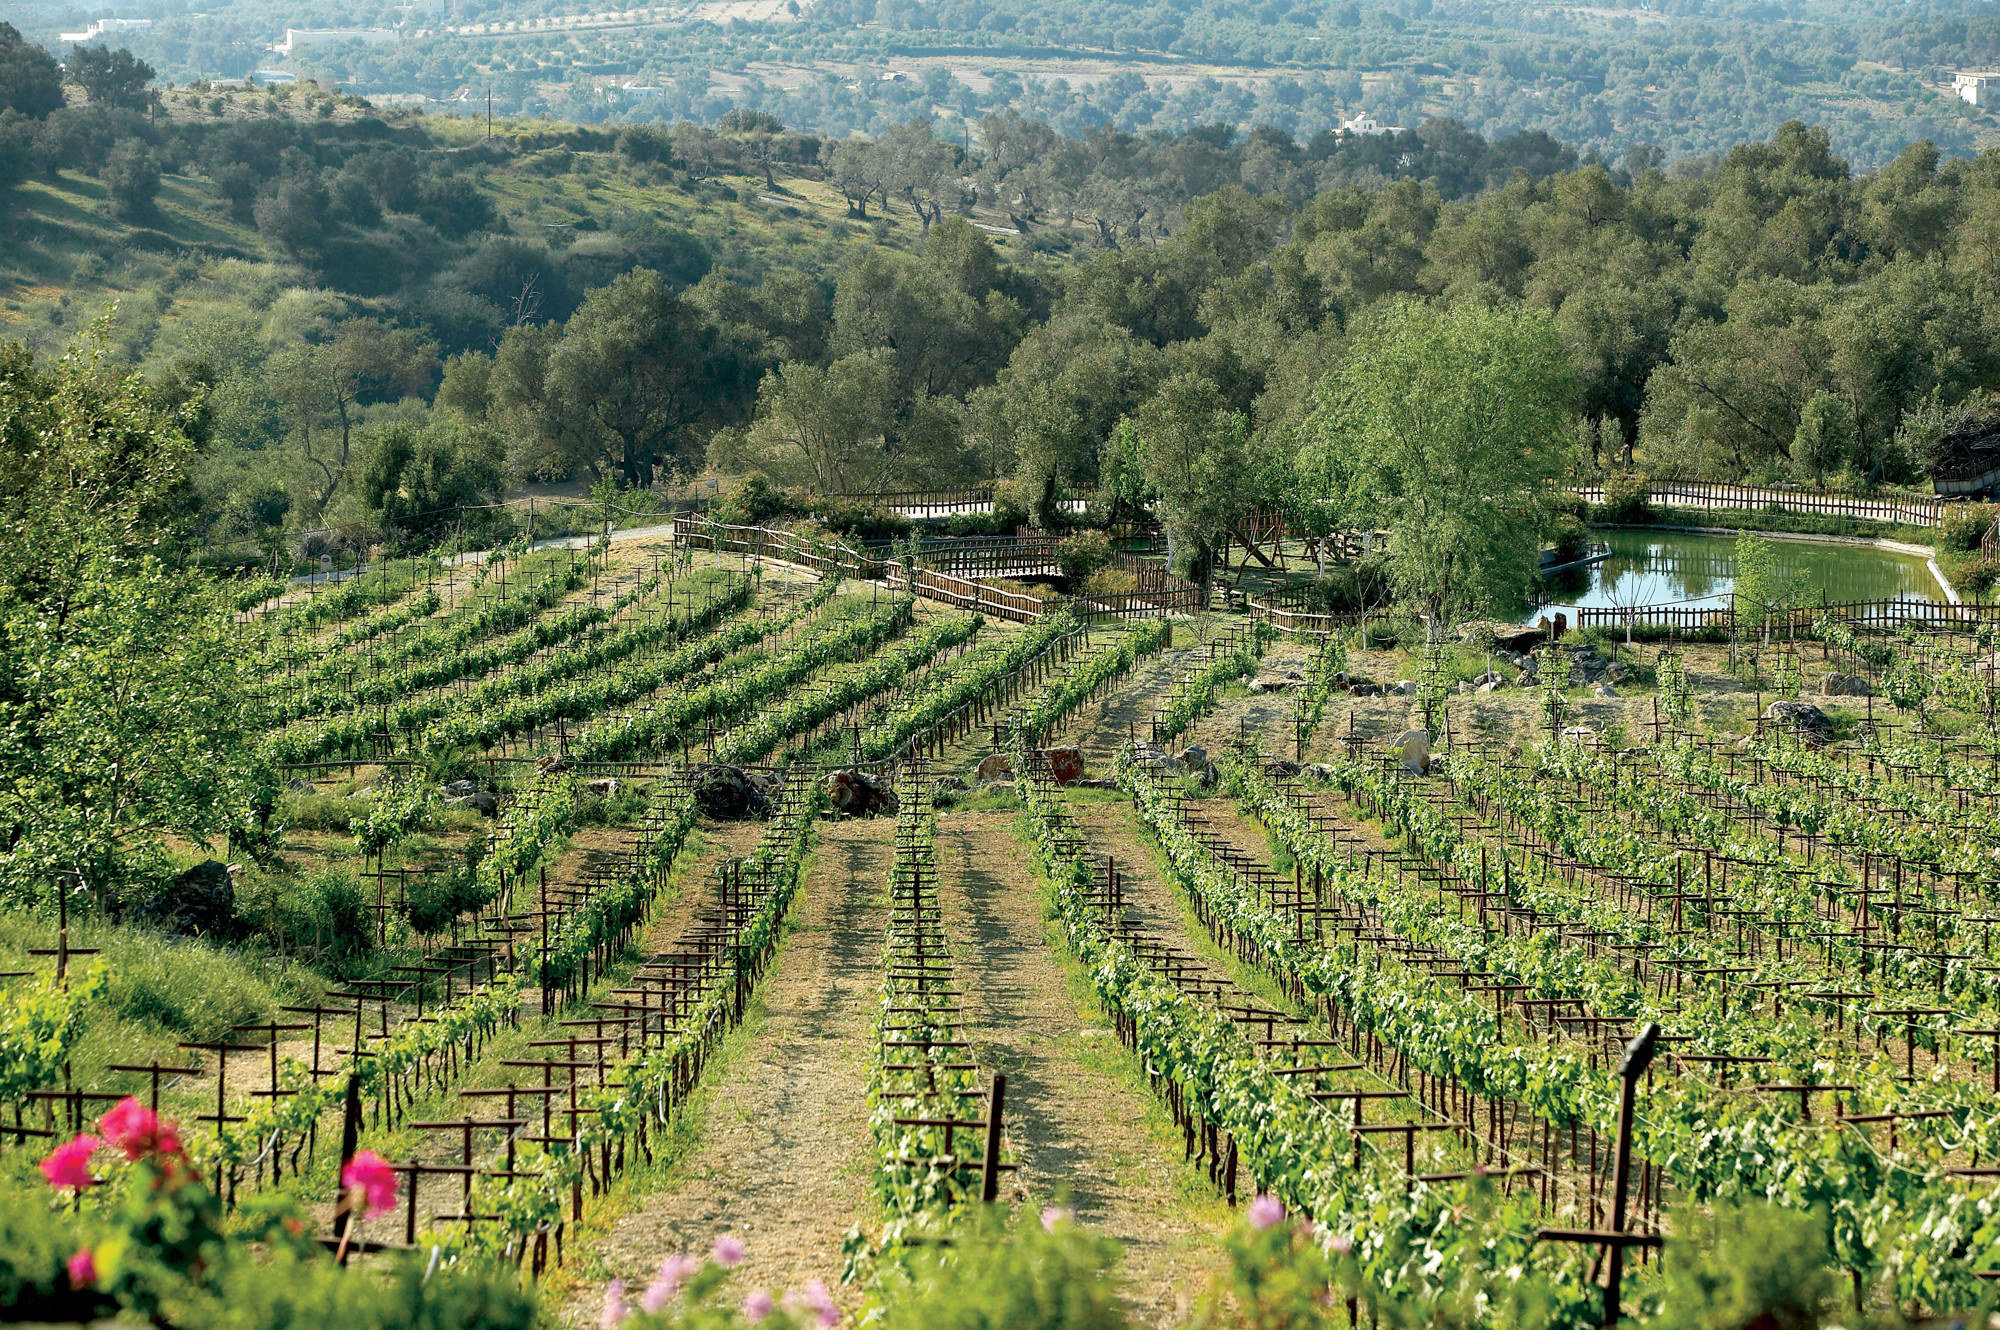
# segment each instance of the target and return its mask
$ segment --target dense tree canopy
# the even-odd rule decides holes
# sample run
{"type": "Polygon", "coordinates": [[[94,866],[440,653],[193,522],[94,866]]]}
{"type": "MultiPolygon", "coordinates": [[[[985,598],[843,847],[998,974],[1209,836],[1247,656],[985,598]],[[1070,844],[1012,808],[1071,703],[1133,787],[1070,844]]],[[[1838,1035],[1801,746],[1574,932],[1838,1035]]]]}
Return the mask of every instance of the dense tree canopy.
{"type": "Polygon", "coordinates": [[[1551,502],[1573,466],[1569,420],[1575,393],[1574,373],[1555,322],[1545,311],[1461,303],[1446,310],[1402,300],[1383,310],[1320,389],[1321,406],[1306,426],[1301,470],[1350,521],[1390,531],[1392,575],[1401,594],[1427,612],[1433,636],[1467,611],[1505,605],[1525,591],[1534,575],[1551,502]]]}

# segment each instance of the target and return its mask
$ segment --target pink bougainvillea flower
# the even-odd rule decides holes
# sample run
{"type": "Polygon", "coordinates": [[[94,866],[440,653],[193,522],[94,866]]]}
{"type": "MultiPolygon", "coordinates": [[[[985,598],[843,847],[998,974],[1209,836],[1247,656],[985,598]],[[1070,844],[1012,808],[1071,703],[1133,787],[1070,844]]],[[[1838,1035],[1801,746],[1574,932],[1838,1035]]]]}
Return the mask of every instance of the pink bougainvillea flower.
{"type": "Polygon", "coordinates": [[[1066,1207],[1052,1205],[1044,1208],[1041,1214],[1041,1222],[1045,1231],[1053,1233],[1059,1224],[1075,1220],[1075,1212],[1066,1207]]]}
{"type": "Polygon", "coordinates": [[[767,1290],[760,1288],[751,1292],[745,1299],[742,1309],[744,1317],[753,1324],[759,1323],[769,1316],[775,1308],[775,1301],[767,1290]]]}
{"type": "Polygon", "coordinates": [[[80,1289],[94,1284],[99,1277],[92,1250],[87,1247],[81,1249],[71,1256],[67,1263],[68,1274],[73,1288],[80,1289]]]}
{"type": "Polygon", "coordinates": [[[1333,1236],[1328,1244],[1328,1250],[1337,1255],[1348,1255],[1352,1250],[1352,1240],[1349,1236],[1343,1234],[1333,1236]]]}
{"type": "Polygon", "coordinates": [[[360,1190],[363,1194],[364,1218],[393,1210],[398,1194],[398,1181],[392,1166],[372,1151],[363,1150],[356,1153],[343,1170],[341,1180],[343,1188],[349,1191],[360,1190]]]}
{"type": "Polygon", "coordinates": [[[41,1171],[51,1186],[58,1188],[82,1189],[93,1185],[95,1181],[89,1170],[90,1157],[104,1144],[98,1137],[84,1134],[57,1148],[41,1164],[41,1171]]]}
{"type": "Polygon", "coordinates": [[[667,1258],[661,1262],[654,1280],[642,1294],[640,1306],[649,1313],[656,1313],[663,1309],[680,1290],[683,1285],[699,1268],[700,1262],[691,1255],[679,1254],[667,1258]]]}
{"type": "Polygon", "coordinates": [[[127,1097],[104,1115],[99,1125],[106,1141],[123,1152],[128,1160],[135,1161],[151,1152],[170,1157],[180,1154],[181,1145],[177,1130],[172,1123],[163,1120],[133,1097],[127,1097]]]}
{"type": "Polygon", "coordinates": [[[823,1280],[815,1278],[807,1283],[802,1290],[797,1291],[800,1303],[814,1312],[818,1325],[828,1330],[838,1325],[840,1318],[839,1308],[823,1280]]]}
{"type": "Polygon", "coordinates": [[[1265,1231],[1281,1221],[1285,1215],[1285,1207],[1278,1199],[1266,1193],[1260,1193],[1253,1199],[1248,1208],[1248,1218],[1252,1227],[1259,1231],[1265,1231]]]}
{"type": "Polygon", "coordinates": [[[741,1263],[745,1258],[746,1250],[743,1243],[732,1234],[725,1233],[717,1238],[711,1255],[716,1263],[725,1267],[733,1267],[741,1263]]]}
{"type": "Polygon", "coordinates": [[[614,1330],[626,1320],[630,1313],[625,1301],[625,1284],[623,1280],[613,1279],[607,1287],[605,1299],[599,1323],[602,1330],[614,1330]]]}

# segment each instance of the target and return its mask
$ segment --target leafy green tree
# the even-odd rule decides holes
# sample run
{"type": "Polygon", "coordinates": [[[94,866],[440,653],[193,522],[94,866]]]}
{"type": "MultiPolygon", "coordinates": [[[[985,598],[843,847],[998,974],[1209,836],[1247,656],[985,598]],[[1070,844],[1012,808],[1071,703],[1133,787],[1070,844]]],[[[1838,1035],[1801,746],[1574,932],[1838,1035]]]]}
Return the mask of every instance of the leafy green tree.
{"type": "Polygon", "coordinates": [[[325,342],[304,342],[272,356],[270,379],[275,393],[292,418],[305,460],[320,472],[322,483],[317,505],[323,509],[347,477],[352,461],[353,432],[360,422],[360,408],[369,401],[392,400],[427,390],[438,365],[435,345],[410,329],[393,327],[379,320],[363,318],[340,321],[325,342]],[[322,453],[315,440],[315,430],[337,434],[337,450],[322,453]]]}
{"type": "Polygon", "coordinates": [[[822,494],[860,489],[878,474],[885,460],[886,441],[896,427],[894,367],[889,353],[881,349],[850,354],[823,369],[798,361],[785,363],[767,375],[761,388],[757,415],[748,436],[774,477],[803,481],[822,494]]]}
{"type": "Polygon", "coordinates": [[[1426,613],[1434,640],[1462,613],[1505,603],[1525,591],[1534,575],[1552,500],[1574,457],[1570,424],[1577,381],[1557,325],[1545,311],[1463,304],[1444,310],[1405,300],[1391,305],[1353,345],[1348,360],[1320,386],[1321,408],[1308,420],[1299,465],[1310,489],[1358,523],[1389,529],[1392,579],[1399,594],[1426,613]]]}
{"type": "Polygon", "coordinates": [[[1780,575],[1773,541],[1750,530],[1738,531],[1735,552],[1735,573],[1732,596],[1735,613],[1735,632],[1739,635],[1746,629],[1761,633],[1767,642],[1771,624],[1782,619],[1789,611],[1805,603],[1812,590],[1811,578],[1801,569],[1788,576],[1780,575]]]}
{"type": "Polygon", "coordinates": [[[129,884],[165,873],[168,838],[199,843],[250,827],[272,798],[271,777],[254,759],[251,660],[210,582],[175,566],[168,537],[194,450],[177,420],[137,378],[113,379],[90,348],[79,348],[43,372],[18,345],[0,344],[0,887],[16,900],[44,898],[52,888],[83,889],[114,903],[129,884]]]}
{"type": "Polygon", "coordinates": [[[93,105],[117,106],[141,111],[151,103],[153,96],[146,88],[155,75],[153,67],[137,58],[126,48],[111,49],[104,45],[74,47],[67,65],[70,78],[83,88],[93,105]]]}
{"type": "Polygon", "coordinates": [[[701,426],[720,424],[734,405],[733,397],[718,390],[729,367],[717,332],[693,305],[671,292],[655,271],[640,268],[591,293],[560,329],[520,325],[508,330],[495,361],[494,394],[497,404],[515,410],[551,455],[567,466],[587,467],[596,475],[618,474],[629,487],[651,486],[656,471],[694,461],[703,436],[701,426]]]}
{"type": "Polygon", "coordinates": [[[1166,379],[1132,418],[1139,444],[1141,468],[1148,484],[1157,496],[1159,518],[1169,540],[1169,558],[1175,572],[1202,583],[1205,596],[1227,537],[1254,501],[1248,447],[1250,422],[1245,414],[1229,409],[1217,386],[1197,374],[1185,373],[1166,379]]]}
{"type": "Polygon", "coordinates": [[[50,53],[41,47],[27,42],[13,25],[0,21],[0,110],[8,110],[33,119],[41,119],[64,105],[61,67],[50,53]]]}
{"type": "Polygon", "coordinates": [[[1827,386],[1832,353],[1824,320],[1833,292],[1783,279],[1748,281],[1729,294],[1723,322],[1698,324],[1672,341],[1671,362],[1652,373],[1639,435],[1649,459],[1666,474],[1692,474],[1738,479],[1787,470],[1800,412],[1815,389],[1827,386]]]}
{"type": "Polygon", "coordinates": [[[919,217],[923,232],[928,235],[934,223],[942,220],[947,199],[956,197],[957,167],[953,148],[935,139],[929,118],[918,116],[890,129],[878,140],[884,198],[894,195],[906,200],[919,217]]]}
{"type": "Polygon", "coordinates": [[[445,521],[452,509],[478,503],[501,487],[500,448],[491,434],[447,419],[437,419],[420,430],[400,421],[381,429],[360,478],[362,500],[387,521],[418,531],[445,521]]]}
{"type": "Polygon", "coordinates": [[[114,213],[124,219],[142,219],[152,215],[160,186],[160,173],[157,161],[150,147],[136,140],[125,140],[112,150],[100,174],[114,213]]]}
{"type": "Polygon", "coordinates": [[[887,163],[882,152],[872,141],[849,138],[829,141],[822,147],[821,160],[827,171],[827,177],[846,201],[849,217],[866,220],[868,201],[886,187],[887,163]]]}
{"type": "Polygon", "coordinates": [[[993,378],[1015,346],[1026,316],[1020,306],[999,291],[964,291],[956,283],[978,266],[970,260],[957,228],[948,226],[935,229],[931,239],[941,247],[913,260],[876,246],[862,252],[839,275],[834,303],[833,354],[839,356],[882,347],[893,352],[901,395],[960,396],[993,378]]]}
{"type": "Polygon", "coordinates": [[[1815,484],[1823,487],[1828,470],[1837,471],[1853,458],[1857,440],[1853,408],[1841,397],[1822,391],[1815,391],[1802,410],[1791,448],[1792,459],[1800,468],[1810,473],[1815,484]]]}
{"type": "Polygon", "coordinates": [[[1011,463],[1029,503],[1031,520],[1046,529],[1056,524],[1055,506],[1062,486],[1100,474],[1098,454],[1119,419],[1135,409],[1161,377],[1161,356],[1157,349],[1088,308],[1067,308],[1026,337],[992,386],[973,394],[970,413],[975,447],[997,476],[1002,465],[1011,463]]]}

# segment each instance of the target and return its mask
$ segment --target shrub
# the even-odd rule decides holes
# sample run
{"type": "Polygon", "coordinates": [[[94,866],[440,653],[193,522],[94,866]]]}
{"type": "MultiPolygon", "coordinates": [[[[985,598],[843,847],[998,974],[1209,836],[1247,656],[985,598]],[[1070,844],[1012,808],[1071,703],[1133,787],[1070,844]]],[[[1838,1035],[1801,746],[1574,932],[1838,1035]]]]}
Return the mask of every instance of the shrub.
{"type": "Polygon", "coordinates": [[[1122,1307],[1116,1282],[1104,1276],[1118,1258],[1115,1244],[1053,1211],[1047,1224],[1027,1220],[1006,1228],[998,1215],[982,1213],[951,1248],[923,1247],[908,1262],[908,1284],[889,1289],[882,1324],[885,1330],[1122,1330],[1130,1324],[1122,1307]]]}
{"type": "Polygon", "coordinates": [[[1056,546],[1056,560],[1058,568],[1072,589],[1081,587],[1097,572],[1111,563],[1114,553],[1108,538],[1104,532],[1091,530],[1078,533],[1063,540],[1056,546]]]}
{"type": "Polygon", "coordinates": [[[150,148],[134,140],[127,140],[117,145],[107,157],[101,175],[113,213],[122,219],[144,218],[152,215],[161,180],[159,166],[150,148]]]}
{"type": "Polygon", "coordinates": [[[786,498],[782,491],[762,474],[752,474],[724,496],[710,514],[715,520],[732,525],[760,526],[787,511],[786,498]]]}
{"type": "Polygon", "coordinates": [[[1652,512],[1650,501],[1650,485],[1647,477],[1637,473],[1617,473],[1607,477],[1604,483],[1603,520],[1615,523],[1642,523],[1650,519],[1652,512]]]}
{"type": "Polygon", "coordinates": [[[1938,544],[1941,549],[1960,552],[1978,549],[1984,536],[1992,527],[2000,505],[1967,503],[1946,505],[1938,532],[1938,544]]]}
{"type": "Polygon", "coordinates": [[[1565,513],[1557,517],[1551,529],[1551,544],[1557,562],[1569,562],[1582,558],[1588,547],[1587,531],[1581,520],[1571,514],[1565,513]]]}
{"type": "Polygon", "coordinates": [[[1391,599],[1387,559],[1380,555],[1333,567],[1312,585],[1312,603],[1320,613],[1352,613],[1386,604],[1391,599]]]}
{"type": "Polygon", "coordinates": [[[75,1216],[51,1210],[47,1196],[26,1187],[9,1186],[0,1191],[0,1319],[11,1321],[88,1321],[116,1308],[95,1292],[72,1292],[65,1262],[80,1244],[75,1216]]]}
{"type": "Polygon", "coordinates": [[[345,1271],[326,1256],[311,1257],[283,1251],[267,1265],[239,1259],[199,1302],[176,1318],[176,1323],[202,1330],[311,1330],[334,1325],[346,1330],[533,1330],[537,1323],[536,1303],[510,1269],[467,1266],[443,1269],[427,1277],[422,1257],[399,1255],[345,1271]]]}
{"type": "Polygon", "coordinates": [[[2000,579],[2000,556],[1982,553],[1972,559],[1961,567],[1955,580],[1958,590],[1982,595],[1991,590],[2000,579]]]}

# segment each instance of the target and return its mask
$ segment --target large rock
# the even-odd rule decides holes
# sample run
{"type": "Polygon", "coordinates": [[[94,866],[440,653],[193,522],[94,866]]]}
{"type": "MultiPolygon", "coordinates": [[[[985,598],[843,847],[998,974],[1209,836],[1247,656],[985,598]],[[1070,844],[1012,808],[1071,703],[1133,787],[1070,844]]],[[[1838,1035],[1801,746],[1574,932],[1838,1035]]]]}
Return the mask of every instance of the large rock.
{"type": "Polygon", "coordinates": [[[462,799],[480,792],[482,788],[477,781],[467,780],[460,780],[450,782],[441,786],[441,793],[448,798],[457,799],[462,799]]]}
{"type": "Polygon", "coordinates": [[[697,767],[691,775],[692,793],[701,814],[719,822],[765,816],[769,808],[769,799],[761,788],[740,768],[720,764],[697,767]]]}
{"type": "Polygon", "coordinates": [[[554,755],[548,755],[537,760],[537,771],[544,775],[565,773],[572,769],[574,764],[566,756],[554,755]]]}
{"type": "Polygon", "coordinates": [[[451,799],[450,803],[456,806],[472,808],[483,816],[490,817],[497,816],[499,804],[498,798],[491,792],[475,789],[472,793],[451,799]]]}
{"type": "Polygon", "coordinates": [[[174,935],[190,936],[227,937],[235,932],[234,893],[230,867],[217,860],[206,860],[186,870],[134,904],[128,915],[133,922],[174,935]]]}
{"type": "Polygon", "coordinates": [[[1821,746],[1832,740],[1835,728],[1834,722],[1818,707],[1808,703],[1784,699],[1772,703],[1765,711],[1765,720],[1789,727],[1810,745],[1821,746]]]}
{"type": "Polygon", "coordinates": [[[1830,672],[1823,677],[1818,690],[1822,695],[1844,697],[1866,697],[1872,695],[1872,687],[1865,676],[1830,672]]]}
{"type": "Polygon", "coordinates": [[[1400,752],[1400,761],[1404,770],[1417,774],[1423,774],[1427,771],[1430,757],[1431,735],[1424,729],[1410,729],[1398,736],[1391,746],[1400,752]]]}
{"type": "Polygon", "coordinates": [[[1348,692],[1351,697],[1364,698],[1379,697],[1383,695],[1383,690],[1379,685],[1371,684],[1354,683],[1349,685],[1348,692]]]}
{"type": "Polygon", "coordinates": [[[584,787],[587,792],[602,797],[611,797],[616,795],[620,788],[620,782],[615,778],[603,778],[589,781],[585,783],[584,787]]]}
{"type": "Polygon", "coordinates": [[[975,775],[980,781],[1008,780],[1014,777],[1014,767],[1010,755],[1002,753],[993,753],[982,759],[976,768],[975,775]]]}
{"type": "Polygon", "coordinates": [[[856,770],[830,772],[824,781],[831,806],[836,815],[847,817],[896,813],[898,806],[896,795],[888,783],[870,774],[856,770]]]}
{"type": "Polygon", "coordinates": [[[1395,681],[1390,690],[1399,695],[1415,695],[1417,688],[1416,680],[1404,679],[1395,681]]]}
{"type": "Polygon", "coordinates": [[[1085,773],[1084,757],[1078,747],[1059,747],[1045,750],[1044,758],[1049,775],[1057,785],[1065,786],[1073,784],[1082,779],[1085,773]]]}

